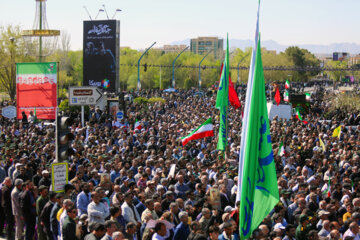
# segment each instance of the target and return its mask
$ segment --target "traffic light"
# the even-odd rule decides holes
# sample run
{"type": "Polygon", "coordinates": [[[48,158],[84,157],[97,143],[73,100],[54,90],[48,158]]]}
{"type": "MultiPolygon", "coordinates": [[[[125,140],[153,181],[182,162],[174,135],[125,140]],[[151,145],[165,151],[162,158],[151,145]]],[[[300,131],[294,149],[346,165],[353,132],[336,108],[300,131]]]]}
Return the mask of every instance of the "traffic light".
{"type": "Polygon", "coordinates": [[[59,116],[57,118],[57,127],[56,129],[57,133],[57,137],[56,141],[57,145],[57,161],[60,162],[68,160],[70,156],[74,154],[75,152],[71,146],[70,147],[71,141],[75,139],[74,134],[71,133],[69,128],[73,123],[73,119],[69,117],[59,116]]]}
{"type": "Polygon", "coordinates": [[[147,70],[147,64],[145,62],[144,67],[144,72],[148,71],[147,70]]]}
{"type": "Polygon", "coordinates": [[[119,95],[119,110],[122,110],[124,114],[124,117],[126,117],[126,105],[125,96],[123,92],[120,92],[119,95]]]}

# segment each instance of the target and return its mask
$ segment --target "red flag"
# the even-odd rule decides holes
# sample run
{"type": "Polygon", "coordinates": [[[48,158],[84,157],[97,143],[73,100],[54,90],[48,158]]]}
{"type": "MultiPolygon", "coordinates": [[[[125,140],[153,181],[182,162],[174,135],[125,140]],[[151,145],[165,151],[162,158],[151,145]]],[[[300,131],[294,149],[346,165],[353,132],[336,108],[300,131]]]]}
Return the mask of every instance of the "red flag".
{"type": "MultiPolygon", "coordinates": [[[[236,109],[238,109],[241,105],[240,101],[236,92],[233,84],[231,80],[231,78],[229,75],[229,101],[232,106],[236,109]]],[[[222,63],[220,74],[220,78],[223,68],[223,64],[222,63]]]]}
{"type": "Polygon", "coordinates": [[[280,103],[281,99],[280,95],[279,88],[276,89],[275,97],[274,98],[277,104],[277,107],[280,103]]]}

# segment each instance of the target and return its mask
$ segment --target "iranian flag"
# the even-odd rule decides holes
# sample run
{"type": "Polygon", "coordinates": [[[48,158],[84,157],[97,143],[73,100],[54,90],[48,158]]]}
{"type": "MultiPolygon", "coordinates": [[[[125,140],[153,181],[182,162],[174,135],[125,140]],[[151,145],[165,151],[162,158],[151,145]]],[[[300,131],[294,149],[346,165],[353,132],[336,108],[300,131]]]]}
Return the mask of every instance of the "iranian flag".
{"type": "Polygon", "coordinates": [[[327,184],[327,188],[324,193],[325,193],[327,197],[330,197],[331,195],[331,179],[330,176],[327,184]]]}
{"type": "Polygon", "coordinates": [[[306,101],[310,102],[311,98],[311,94],[309,93],[305,93],[306,99],[306,101]]]}
{"type": "Polygon", "coordinates": [[[284,93],[284,100],[285,102],[289,102],[289,93],[290,92],[286,91],[284,93]]]}
{"type": "Polygon", "coordinates": [[[137,130],[141,130],[142,128],[140,121],[136,119],[136,121],[134,127],[134,131],[137,130]]]}
{"type": "Polygon", "coordinates": [[[202,138],[214,136],[214,134],[212,120],[213,119],[209,118],[201,125],[193,131],[188,135],[182,138],[182,143],[184,147],[189,141],[194,140],[200,139],[202,138]]]}
{"type": "Polygon", "coordinates": [[[289,80],[286,80],[285,85],[285,89],[289,89],[290,87],[290,85],[289,80]]]}
{"type": "Polygon", "coordinates": [[[278,156],[281,156],[285,155],[285,149],[282,141],[281,141],[278,152],[278,156]]]}
{"type": "Polygon", "coordinates": [[[296,108],[296,118],[301,121],[305,124],[308,124],[308,122],[302,119],[301,115],[298,108],[296,108]]]}

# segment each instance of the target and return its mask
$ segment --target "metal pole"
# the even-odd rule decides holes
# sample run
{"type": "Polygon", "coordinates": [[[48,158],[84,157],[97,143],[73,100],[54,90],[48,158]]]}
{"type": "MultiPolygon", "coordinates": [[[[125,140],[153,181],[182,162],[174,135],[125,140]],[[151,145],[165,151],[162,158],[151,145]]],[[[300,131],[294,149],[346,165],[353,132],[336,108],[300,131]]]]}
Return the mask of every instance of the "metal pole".
{"type": "Polygon", "coordinates": [[[199,65],[198,69],[199,67],[199,82],[198,85],[199,83],[198,87],[200,90],[202,82],[201,77],[201,64],[206,57],[214,50],[212,48],[203,58],[200,62],[199,65]]]}
{"type": "Polygon", "coordinates": [[[172,63],[172,87],[175,88],[175,80],[174,71],[175,65],[174,65],[179,56],[186,50],[190,47],[188,46],[180,52],[176,57],[172,63]]]}
{"type": "Polygon", "coordinates": [[[106,14],[108,21],[109,19],[109,17],[105,7],[105,4],[102,5],[106,14]]]}
{"type": "Polygon", "coordinates": [[[238,81],[238,85],[240,82],[240,65],[243,61],[250,53],[250,52],[246,54],[239,62],[237,66],[238,74],[238,80],[237,78],[238,81]]]}
{"type": "Polygon", "coordinates": [[[157,43],[155,41],[150,47],[145,50],[145,51],[138,60],[138,80],[137,87],[139,91],[141,89],[140,74],[140,62],[142,58],[148,51],[150,49],[157,43]]]}
{"type": "MultiPolygon", "coordinates": [[[[42,30],[42,1],[40,1],[39,4],[39,9],[40,7],[39,11],[40,15],[39,26],[39,30],[42,30]]],[[[42,36],[40,36],[39,39],[39,62],[42,62],[42,36]]]]}

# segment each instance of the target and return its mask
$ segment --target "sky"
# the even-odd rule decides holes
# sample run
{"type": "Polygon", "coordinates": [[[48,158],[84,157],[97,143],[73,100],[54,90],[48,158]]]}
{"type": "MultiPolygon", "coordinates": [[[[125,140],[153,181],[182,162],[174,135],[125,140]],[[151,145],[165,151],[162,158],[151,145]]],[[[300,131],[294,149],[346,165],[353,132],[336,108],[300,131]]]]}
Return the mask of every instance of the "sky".
{"type": "MultiPolygon", "coordinates": [[[[71,50],[81,50],[83,38],[83,21],[90,19],[83,6],[86,6],[93,20],[104,4],[110,18],[114,15],[116,9],[123,10],[115,15],[114,19],[120,20],[120,46],[126,46],[136,49],[144,49],[156,41],[155,48],[177,41],[204,36],[215,36],[224,38],[228,32],[230,39],[253,39],[255,28],[258,0],[101,0],[47,0],[47,19],[50,29],[58,29],[67,33],[70,37],[71,50]]],[[[360,0],[263,0],[261,4],[260,17],[260,29],[262,40],[273,40],[283,45],[344,43],[345,42],[360,44],[360,37],[358,15],[360,0]]],[[[35,0],[0,0],[0,26],[13,25],[19,25],[24,29],[31,29],[35,18],[35,0]]],[[[100,12],[97,19],[107,19],[105,12],[100,12]]]]}

